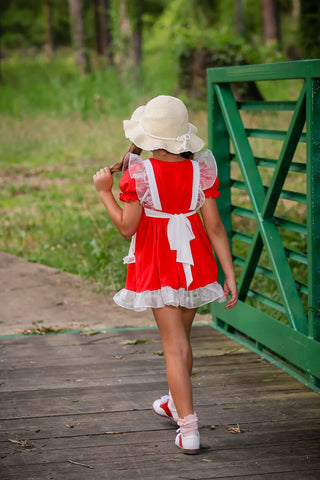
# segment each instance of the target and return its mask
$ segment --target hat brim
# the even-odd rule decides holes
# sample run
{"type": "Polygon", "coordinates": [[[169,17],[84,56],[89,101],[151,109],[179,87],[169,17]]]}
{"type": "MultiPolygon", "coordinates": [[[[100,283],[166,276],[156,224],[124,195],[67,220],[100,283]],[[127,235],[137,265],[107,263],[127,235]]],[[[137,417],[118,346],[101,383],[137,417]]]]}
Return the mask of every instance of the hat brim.
{"type": "Polygon", "coordinates": [[[160,149],[164,149],[171,153],[178,154],[191,151],[193,153],[200,151],[203,147],[205,143],[200,137],[196,135],[197,127],[189,122],[190,138],[185,142],[185,147],[181,151],[181,140],[171,139],[162,139],[149,136],[141,127],[141,118],[144,112],[145,106],[139,106],[134,112],[130,120],[124,120],[123,124],[125,135],[130,141],[143,150],[150,151],[160,149]]]}

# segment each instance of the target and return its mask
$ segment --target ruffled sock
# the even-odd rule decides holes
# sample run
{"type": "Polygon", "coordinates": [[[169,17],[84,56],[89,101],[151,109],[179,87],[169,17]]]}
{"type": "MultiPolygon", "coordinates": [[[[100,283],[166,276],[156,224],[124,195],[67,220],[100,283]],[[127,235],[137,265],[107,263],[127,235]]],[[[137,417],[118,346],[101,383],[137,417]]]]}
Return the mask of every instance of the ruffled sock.
{"type": "Polygon", "coordinates": [[[179,425],[181,434],[184,436],[189,436],[198,435],[198,418],[196,413],[192,413],[194,414],[190,414],[185,417],[181,419],[181,418],[178,419],[177,424],[179,425]]]}

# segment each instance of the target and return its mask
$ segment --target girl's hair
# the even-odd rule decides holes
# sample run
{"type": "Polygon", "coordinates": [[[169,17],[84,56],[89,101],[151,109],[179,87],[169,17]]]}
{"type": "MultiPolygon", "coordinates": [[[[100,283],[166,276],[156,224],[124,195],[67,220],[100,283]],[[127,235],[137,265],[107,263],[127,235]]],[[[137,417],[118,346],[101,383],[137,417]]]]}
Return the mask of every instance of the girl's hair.
{"type": "Polygon", "coordinates": [[[186,159],[190,159],[193,160],[194,156],[194,154],[193,153],[189,151],[190,152],[184,152],[179,155],[186,159]]]}
{"type": "MultiPolygon", "coordinates": [[[[142,150],[133,143],[132,143],[122,157],[120,161],[112,165],[110,168],[111,173],[121,172],[123,170],[123,166],[124,160],[128,152],[129,153],[133,153],[137,155],[141,154],[142,150]]],[[[185,152],[180,154],[183,157],[187,159],[193,159],[193,155],[194,156],[192,152],[185,152]]]]}
{"type": "Polygon", "coordinates": [[[124,160],[128,152],[129,153],[133,153],[137,155],[140,155],[142,151],[142,149],[141,149],[134,144],[132,143],[122,157],[121,160],[110,167],[110,170],[112,174],[117,172],[121,172],[123,168],[123,166],[124,160]]]}

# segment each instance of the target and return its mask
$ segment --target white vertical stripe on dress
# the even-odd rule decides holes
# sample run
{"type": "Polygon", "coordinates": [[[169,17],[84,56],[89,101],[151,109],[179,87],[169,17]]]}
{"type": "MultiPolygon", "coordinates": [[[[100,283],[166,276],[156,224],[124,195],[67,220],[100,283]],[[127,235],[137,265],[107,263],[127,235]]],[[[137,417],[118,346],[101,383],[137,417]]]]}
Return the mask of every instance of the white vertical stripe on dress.
{"type": "Polygon", "coordinates": [[[157,186],[153,169],[150,160],[145,160],[144,162],[149,183],[152,199],[154,209],[158,210],[162,210],[161,202],[160,199],[157,186]]]}

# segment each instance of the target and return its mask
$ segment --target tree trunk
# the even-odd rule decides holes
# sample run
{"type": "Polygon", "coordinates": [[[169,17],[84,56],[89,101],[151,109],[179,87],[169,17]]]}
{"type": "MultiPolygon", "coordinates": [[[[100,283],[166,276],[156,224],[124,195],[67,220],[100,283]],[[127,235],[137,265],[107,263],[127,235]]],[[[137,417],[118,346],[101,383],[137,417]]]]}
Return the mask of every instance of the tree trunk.
{"type": "Polygon", "coordinates": [[[292,0],[292,14],[293,18],[299,18],[300,12],[300,0],[292,0]]]}
{"type": "Polygon", "coordinates": [[[303,0],[300,4],[300,22],[301,40],[301,44],[303,51],[303,58],[318,58],[320,55],[320,7],[319,0],[303,0]]]}
{"type": "Polygon", "coordinates": [[[142,57],[142,32],[143,24],[142,20],[143,8],[143,0],[138,0],[135,5],[136,5],[135,9],[134,30],[133,38],[134,46],[134,50],[135,62],[137,66],[140,66],[142,57]]]}
{"type": "Polygon", "coordinates": [[[89,66],[88,57],[85,51],[84,46],[83,38],[84,34],[83,15],[83,0],[69,0],[69,9],[70,17],[71,35],[72,41],[75,54],[75,59],[78,66],[81,74],[86,74],[89,70],[89,66]]]}
{"type": "Polygon", "coordinates": [[[126,0],[119,0],[119,12],[120,34],[121,41],[120,64],[120,68],[123,73],[128,72],[133,73],[135,68],[135,56],[133,46],[133,31],[131,22],[128,13],[127,7],[126,0]]]}
{"type": "Polygon", "coordinates": [[[101,55],[100,47],[99,22],[98,1],[99,0],[92,0],[91,6],[93,15],[94,25],[93,39],[94,43],[94,49],[98,55],[101,55]]]}
{"type": "Polygon", "coordinates": [[[95,25],[95,43],[97,53],[108,60],[110,64],[113,64],[113,42],[111,29],[110,6],[110,0],[93,0],[93,6],[95,25]]]}
{"type": "Polygon", "coordinates": [[[264,43],[266,44],[271,41],[276,41],[280,44],[281,42],[279,20],[278,9],[278,0],[261,0],[262,7],[262,11],[263,33],[264,43]]]}
{"type": "Polygon", "coordinates": [[[53,57],[54,51],[54,41],[53,20],[53,1],[51,0],[46,0],[45,2],[45,6],[46,28],[46,36],[45,49],[47,53],[50,57],[53,57]]]}
{"type": "Polygon", "coordinates": [[[242,0],[235,0],[236,2],[236,29],[239,36],[242,37],[244,36],[244,31],[243,12],[243,4],[242,0]]]}

